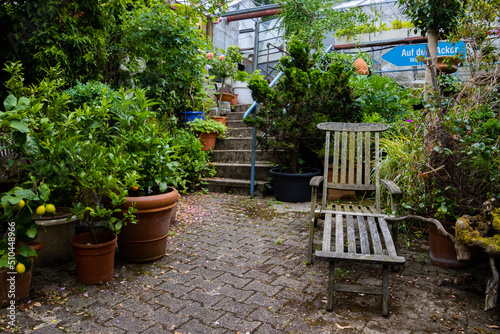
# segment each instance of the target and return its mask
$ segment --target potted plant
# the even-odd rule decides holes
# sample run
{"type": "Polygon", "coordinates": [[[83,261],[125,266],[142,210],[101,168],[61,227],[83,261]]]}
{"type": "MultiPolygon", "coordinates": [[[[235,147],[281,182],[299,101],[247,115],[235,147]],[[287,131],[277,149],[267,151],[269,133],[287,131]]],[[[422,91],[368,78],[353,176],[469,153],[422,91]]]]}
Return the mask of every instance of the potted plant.
{"type": "Polygon", "coordinates": [[[15,187],[2,195],[0,202],[2,207],[1,226],[0,255],[0,307],[15,307],[15,302],[29,296],[32,268],[35,257],[45,244],[34,242],[38,231],[38,226],[34,219],[35,213],[45,202],[49,201],[50,190],[44,183],[38,183],[35,179],[15,187]]]}
{"type": "Polygon", "coordinates": [[[266,134],[258,138],[266,149],[273,149],[279,167],[271,170],[276,199],[284,201],[298,202],[310,200],[309,179],[321,172],[316,168],[303,167],[303,162],[306,158],[312,161],[313,157],[307,156],[308,152],[318,152],[323,147],[324,139],[315,127],[318,123],[330,121],[355,121],[360,119],[361,115],[354,107],[351,89],[347,83],[352,73],[351,69],[346,72],[344,64],[334,63],[325,63],[320,67],[316,65],[319,61],[321,54],[317,53],[311,55],[309,43],[297,39],[293,39],[288,48],[289,55],[280,59],[280,67],[283,72],[283,76],[274,88],[270,88],[266,80],[261,76],[254,73],[248,82],[254,99],[263,105],[255,119],[245,118],[246,123],[254,126],[266,134]]]}
{"type": "Polygon", "coordinates": [[[216,138],[225,136],[228,127],[223,124],[212,119],[203,120],[199,119],[195,119],[195,120],[189,123],[190,130],[198,135],[203,146],[202,150],[204,151],[213,150],[215,146],[216,138]]]}
{"type": "Polygon", "coordinates": [[[166,242],[170,227],[174,220],[180,195],[175,187],[184,187],[184,172],[178,161],[180,157],[176,154],[181,151],[173,143],[173,137],[154,120],[155,114],[150,108],[156,103],[146,97],[146,90],[136,89],[127,92],[121,89],[117,101],[115,122],[116,137],[123,145],[123,153],[128,155],[138,163],[134,170],[137,177],[135,181],[128,189],[126,200],[120,207],[125,211],[134,206],[134,214],[137,220],[137,224],[129,224],[122,229],[118,239],[119,254],[122,259],[131,262],[144,262],[155,261],[165,256],[166,242]]]}
{"type": "MultiPolygon", "coordinates": [[[[37,210],[33,211],[34,220],[41,228],[35,240],[45,244],[44,252],[34,261],[38,265],[60,264],[72,258],[72,249],[68,239],[74,235],[75,226],[74,219],[65,219],[70,215],[69,208],[71,201],[71,187],[67,169],[61,159],[64,144],[59,142],[57,134],[60,130],[62,123],[61,114],[67,109],[68,97],[58,89],[65,83],[59,79],[50,80],[44,79],[37,85],[32,85],[28,88],[23,85],[22,69],[20,63],[8,63],[5,70],[12,75],[6,84],[9,95],[4,102],[5,111],[0,114],[3,138],[12,154],[7,164],[17,171],[16,178],[22,183],[28,180],[36,180],[36,183],[42,183],[51,189],[51,203],[45,203],[37,210]],[[62,214],[66,216],[55,219],[62,214]]],[[[52,74],[57,74],[58,68],[52,70],[52,74]]]]}
{"type": "Polygon", "coordinates": [[[238,71],[233,77],[233,90],[234,94],[238,98],[237,102],[241,104],[252,104],[254,101],[252,97],[252,93],[248,85],[249,74],[244,71],[238,71]]]}
{"type": "Polygon", "coordinates": [[[242,57],[240,50],[238,46],[231,45],[225,52],[221,49],[216,50],[221,54],[218,57],[211,52],[207,53],[206,57],[210,66],[210,74],[216,78],[221,79],[221,86],[219,92],[216,96],[218,101],[218,107],[220,111],[221,105],[222,101],[229,102],[234,99],[234,95],[230,94],[224,95],[225,83],[226,79],[230,78],[238,72],[238,63],[242,61],[242,57]]]}

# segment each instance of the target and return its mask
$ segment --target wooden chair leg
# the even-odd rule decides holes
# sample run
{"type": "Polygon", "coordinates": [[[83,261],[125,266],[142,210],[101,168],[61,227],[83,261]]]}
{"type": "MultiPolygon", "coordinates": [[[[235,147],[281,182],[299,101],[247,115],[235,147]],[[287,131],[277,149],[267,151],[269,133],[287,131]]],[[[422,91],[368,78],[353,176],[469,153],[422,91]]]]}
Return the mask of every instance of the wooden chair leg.
{"type": "Polygon", "coordinates": [[[314,222],[312,218],[311,218],[309,222],[309,230],[308,247],[306,257],[306,262],[307,264],[311,264],[313,263],[314,239],[314,222]]]}
{"type": "Polygon", "coordinates": [[[383,276],[382,281],[382,290],[383,288],[382,295],[382,315],[385,317],[389,316],[388,315],[388,302],[389,298],[388,287],[388,274],[389,268],[388,270],[388,265],[383,265],[383,269],[382,272],[383,276]]]}
{"type": "Polygon", "coordinates": [[[333,311],[333,296],[335,283],[334,281],[335,265],[333,261],[330,261],[329,268],[329,278],[327,292],[327,303],[326,310],[329,312],[333,311]]]}

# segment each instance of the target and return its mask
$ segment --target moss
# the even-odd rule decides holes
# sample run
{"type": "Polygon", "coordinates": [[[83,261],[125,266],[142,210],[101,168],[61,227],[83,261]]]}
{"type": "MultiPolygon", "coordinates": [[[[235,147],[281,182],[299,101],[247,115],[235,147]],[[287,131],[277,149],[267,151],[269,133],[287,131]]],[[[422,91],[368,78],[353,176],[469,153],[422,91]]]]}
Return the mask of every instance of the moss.
{"type": "Polygon", "coordinates": [[[469,217],[467,216],[459,218],[456,225],[456,236],[460,242],[467,246],[478,246],[484,249],[491,256],[500,255],[500,209],[494,207],[491,212],[493,218],[489,219],[483,214],[473,217],[469,217]]]}

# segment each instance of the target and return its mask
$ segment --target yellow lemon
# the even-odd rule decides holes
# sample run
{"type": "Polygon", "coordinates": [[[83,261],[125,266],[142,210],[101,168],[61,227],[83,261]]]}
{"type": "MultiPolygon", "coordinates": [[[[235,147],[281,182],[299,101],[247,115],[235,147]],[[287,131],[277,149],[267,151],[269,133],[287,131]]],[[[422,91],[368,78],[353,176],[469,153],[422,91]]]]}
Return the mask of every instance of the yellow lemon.
{"type": "Polygon", "coordinates": [[[25,268],[26,269],[24,264],[20,262],[16,265],[16,271],[18,274],[22,274],[25,272],[25,268]]]}
{"type": "Polygon", "coordinates": [[[54,205],[52,204],[47,204],[46,207],[46,212],[50,214],[55,213],[56,209],[54,205]]]}
{"type": "Polygon", "coordinates": [[[46,210],[46,209],[44,205],[39,206],[36,210],[36,214],[39,216],[41,216],[45,214],[46,210]]]}
{"type": "Polygon", "coordinates": [[[22,199],[19,203],[14,206],[14,208],[19,209],[19,210],[23,208],[25,205],[25,201],[23,200],[22,199]]]}

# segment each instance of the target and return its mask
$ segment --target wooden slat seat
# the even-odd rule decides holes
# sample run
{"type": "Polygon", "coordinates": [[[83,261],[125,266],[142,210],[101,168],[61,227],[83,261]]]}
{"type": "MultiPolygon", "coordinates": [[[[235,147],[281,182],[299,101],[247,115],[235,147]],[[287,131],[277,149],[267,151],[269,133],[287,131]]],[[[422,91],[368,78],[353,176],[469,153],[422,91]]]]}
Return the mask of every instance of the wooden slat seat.
{"type": "Polygon", "coordinates": [[[333,310],[333,291],[375,294],[382,294],[382,315],[388,316],[388,266],[399,266],[405,264],[405,258],[397,255],[397,234],[395,228],[390,229],[386,220],[390,216],[381,212],[380,198],[381,184],[385,186],[391,195],[391,211],[395,213],[397,206],[397,199],[402,193],[393,181],[379,179],[379,133],[387,129],[387,125],[371,123],[320,123],[318,128],[326,131],[325,154],[325,171],[323,176],[316,177],[311,180],[312,192],[308,255],[307,260],[312,264],[313,256],[330,261],[327,310],[333,310]],[[334,279],[335,263],[343,261],[358,262],[382,265],[382,287],[363,287],[348,285],[336,285],[334,279]],[[327,204],[327,189],[375,191],[375,206],[361,203],[345,203],[327,204]],[[314,232],[318,217],[324,221],[320,249],[314,252],[314,232]],[[333,164],[333,177],[328,180],[328,167],[333,164]],[[322,183],[321,202],[317,203],[317,195],[322,183]]]}

